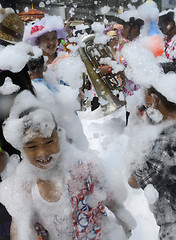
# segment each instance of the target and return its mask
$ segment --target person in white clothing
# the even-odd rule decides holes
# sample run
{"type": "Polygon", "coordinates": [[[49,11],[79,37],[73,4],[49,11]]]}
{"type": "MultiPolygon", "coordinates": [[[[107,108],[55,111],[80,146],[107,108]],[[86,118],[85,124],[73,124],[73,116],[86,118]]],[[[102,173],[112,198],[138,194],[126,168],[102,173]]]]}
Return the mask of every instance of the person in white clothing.
{"type": "Polygon", "coordinates": [[[11,239],[16,240],[27,239],[25,240],[37,239],[50,240],[61,239],[65,240],[78,239],[113,240],[117,235],[123,240],[127,239],[135,225],[135,222],[128,211],[123,207],[121,195],[118,201],[103,173],[102,168],[97,159],[91,152],[78,150],[64,138],[64,130],[58,127],[51,112],[43,108],[31,107],[17,113],[12,111],[10,116],[6,121],[4,127],[4,134],[13,145],[21,150],[23,159],[18,165],[14,174],[10,177],[4,180],[0,186],[0,200],[6,207],[13,219],[13,223],[11,229],[11,239]],[[17,134],[9,134],[13,128],[17,134]],[[113,216],[108,216],[108,212],[111,212],[113,216]]]}

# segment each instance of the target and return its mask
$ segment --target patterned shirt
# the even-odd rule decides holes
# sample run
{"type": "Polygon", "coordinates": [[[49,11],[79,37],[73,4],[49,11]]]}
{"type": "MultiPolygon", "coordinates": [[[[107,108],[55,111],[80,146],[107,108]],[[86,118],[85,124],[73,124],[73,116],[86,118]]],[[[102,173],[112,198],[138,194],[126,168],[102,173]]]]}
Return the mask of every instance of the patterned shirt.
{"type": "Polygon", "coordinates": [[[167,58],[173,61],[176,59],[176,35],[174,35],[171,39],[171,40],[167,42],[166,40],[165,44],[165,54],[167,58]]]}
{"type": "Polygon", "coordinates": [[[145,164],[143,165],[143,169],[137,170],[134,175],[139,185],[144,189],[148,184],[152,184],[159,194],[159,198],[154,204],[150,206],[152,211],[154,214],[158,225],[162,225],[168,223],[172,223],[176,222],[176,125],[172,125],[164,129],[158,138],[155,142],[152,149],[149,154],[146,158],[145,164]]]}
{"type": "MultiPolygon", "coordinates": [[[[88,203],[88,196],[94,193],[95,189],[95,184],[98,185],[98,181],[97,177],[93,173],[93,168],[92,164],[86,164],[80,161],[78,166],[71,170],[68,177],[67,182],[72,208],[72,214],[73,224],[75,232],[77,239],[86,240],[101,240],[101,235],[102,215],[107,216],[105,211],[105,207],[102,202],[95,199],[93,201],[97,202],[94,207],[90,207],[88,203]]],[[[103,188],[99,186],[100,190],[103,188]]]]}

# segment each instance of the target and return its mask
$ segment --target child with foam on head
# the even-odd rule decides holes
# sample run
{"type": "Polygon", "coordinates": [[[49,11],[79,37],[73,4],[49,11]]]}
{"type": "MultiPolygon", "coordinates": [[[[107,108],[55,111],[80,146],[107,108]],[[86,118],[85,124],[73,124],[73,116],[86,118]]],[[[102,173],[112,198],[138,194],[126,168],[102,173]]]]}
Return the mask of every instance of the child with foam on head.
{"type": "Polygon", "coordinates": [[[135,222],[128,211],[124,207],[122,201],[122,192],[117,194],[114,192],[112,195],[113,189],[109,185],[103,173],[103,169],[95,156],[90,152],[83,152],[77,149],[65,140],[64,134],[64,130],[58,127],[51,112],[45,109],[40,108],[32,108],[15,115],[11,113],[10,117],[6,121],[4,127],[4,133],[10,142],[21,151],[23,159],[18,166],[15,173],[10,177],[3,181],[0,186],[0,200],[7,208],[13,219],[12,230],[12,239],[37,239],[37,235],[42,235],[40,239],[61,239],[65,240],[74,239],[110,239],[114,240],[118,234],[120,240],[125,240],[130,232],[134,228],[135,222]],[[15,135],[9,134],[15,128],[15,135]],[[42,224],[42,228],[38,223],[42,224]]]}
{"type": "MultiPolygon", "coordinates": [[[[144,112],[150,124],[151,124],[150,132],[153,138],[148,145],[146,144],[145,149],[142,149],[145,154],[139,161],[136,156],[135,162],[131,163],[131,170],[133,173],[130,177],[128,183],[133,188],[142,188],[146,194],[150,209],[154,215],[156,222],[159,227],[158,239],[163,240],[176,239],[176,225],[175,198],[176,194],[175,181],[176,176],[175,155],[176,148],[175,147],[176,140],[175,136],[176,130],[176,100],[169,101],[168,94],[172,97],[172,92],[167,92],[170,87],[174,89],[174,85],[172,85],[165,91],[162,87],[159,93],[159,86],[156,90],[153,86],[147,89],[145,93],[145,106],[144,112]]],[[[137,154],[141,157],[139,149],[137,154]]]]}

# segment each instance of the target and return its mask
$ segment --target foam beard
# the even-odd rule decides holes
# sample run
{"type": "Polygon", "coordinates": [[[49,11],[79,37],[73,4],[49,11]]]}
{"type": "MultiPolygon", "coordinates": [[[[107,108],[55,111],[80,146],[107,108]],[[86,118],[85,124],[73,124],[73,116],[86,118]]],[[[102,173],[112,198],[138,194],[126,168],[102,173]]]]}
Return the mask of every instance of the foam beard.
{"type": "Polygon", "coordinates": [[[51,157],[52,157],[52,161],[48,164],[47,163],[47,168],[43,169],[40,168],[30,163],[24,151],[22,153],[22,157],[24,161],[26,167],[25,168],[27,172],[25,175],[29,177],[27,178],[31,178],[32,182],[35,179],[40,179],[44,180],[51,179],[52,176],[58,175],[58,172],[62,172],[60,165],[62,161],[61,154],[61,152],[60,152],[56,154],[52,154],[51,157]]]}
{"type": "Polygon", "coordinates": [[[53,154],[48,158],[46,160],[46,156],[45,158],[44,156],[39,158],[40,159],[36,159],[38,160],[38,165],[40,166],[44,166],[46,170],[49,170],[54,168],[57,164],[57,162],[60,157],[60,152],[57,154],[53,154]],[[46,161],[46,164],[43,164],[45,163],[46,161]],[[44,163],[42,163],[43,161],[44,163]]]}

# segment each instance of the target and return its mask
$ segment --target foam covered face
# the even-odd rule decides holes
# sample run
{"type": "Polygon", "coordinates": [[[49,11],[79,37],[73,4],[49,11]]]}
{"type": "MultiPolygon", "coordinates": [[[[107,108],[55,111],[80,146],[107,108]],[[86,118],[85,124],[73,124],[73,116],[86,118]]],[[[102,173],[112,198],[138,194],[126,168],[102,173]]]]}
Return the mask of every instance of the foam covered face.
{"type": "MultiPolygon", "coordinates": [[[[24,144],[23,148],[31,164],[41,169],[49,169],[55,164],[56,160],[54,157],[54,154],[58,154],[60,151],[59,139],[58,138],[57,131],[58,130],[54,129],[50,137],[44,137],[40,136],[40,132],[38,136],[35,136],[28,141],[24,144]]],[[[24,134],[28,134],[27,132],[24,134]]],[[[31,129],[27,130],[30,131],[30,130],[31,129]]]]}
{"type": "Polygon", "coordinates": [[[128,37],[130,30],[130,25],[126,23],[127,24],[124,24],[122,33],[124,38],[127,39],[128,39],[128,37]]]}
{"type": "Polygon", "coordinates": [[[53,32],[49,32],[45,34],[40,37],[39,38],[39,46],[42,50],[45,53],[43,54],[47,54],[51,55],[55,53],[57,48],[58,44],[57,34],[56,31],[51,31],[53,32]]]}

